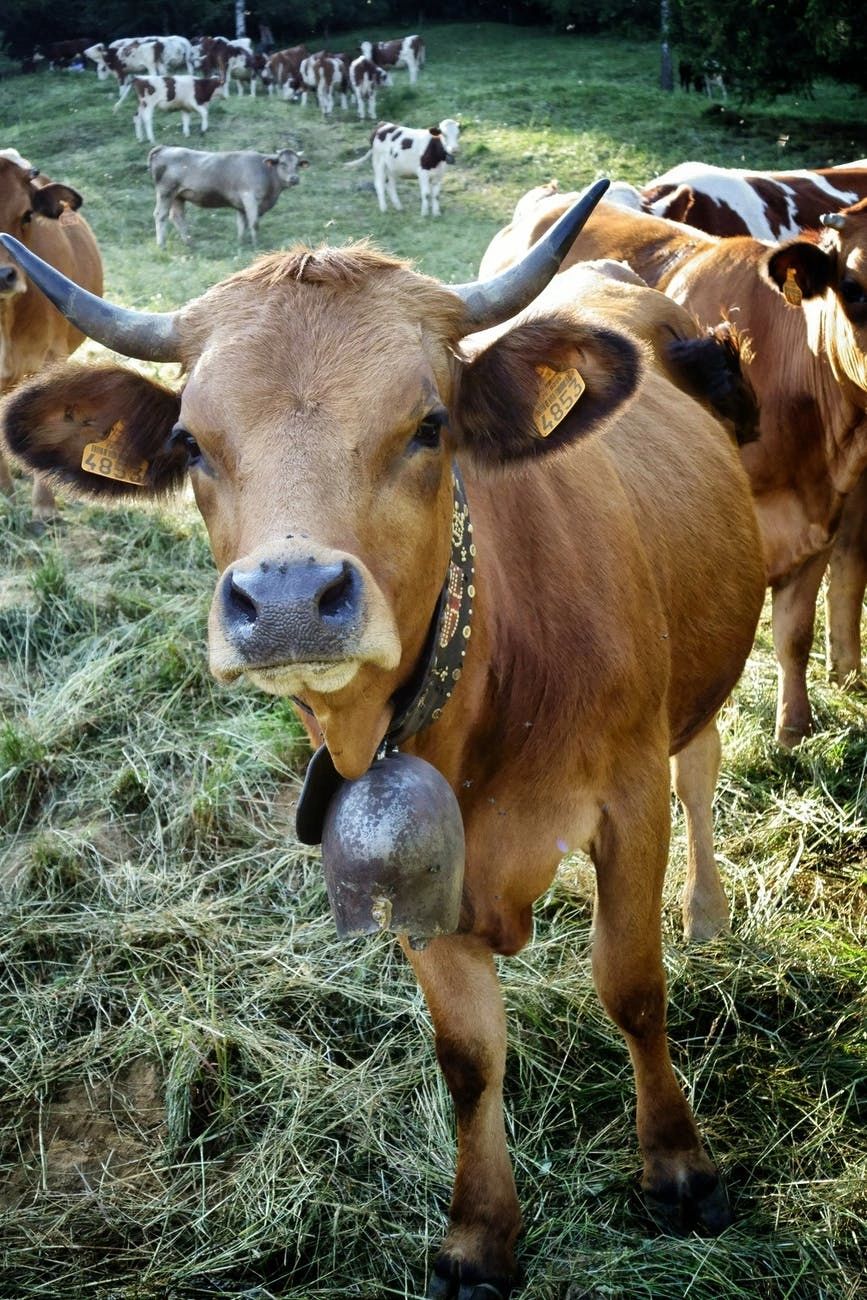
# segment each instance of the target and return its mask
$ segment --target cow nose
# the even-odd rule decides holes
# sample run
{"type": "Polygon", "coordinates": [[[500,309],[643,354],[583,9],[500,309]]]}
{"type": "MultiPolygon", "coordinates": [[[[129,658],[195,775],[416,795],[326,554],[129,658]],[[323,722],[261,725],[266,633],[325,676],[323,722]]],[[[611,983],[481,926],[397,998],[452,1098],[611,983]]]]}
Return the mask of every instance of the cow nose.
{"type": "Polygon", "coordinates": [[[321,565],[311,559],[305,562],[261,562],[253,571],[231,570],[223,577],[223,620],[225,633],[234,647],[249,664],[262,667],[305,662],[339,661],[345,655],[347,644],[358,630],[362,605],[363,587],[361,576],[349,561],[321,565]]]}
{"type": "Polygon", "coordinates": [[[13,266],[4,266],[0,268],[0,292],[11,290],[15,284],[17,279],[17,269],[13,266]]]}

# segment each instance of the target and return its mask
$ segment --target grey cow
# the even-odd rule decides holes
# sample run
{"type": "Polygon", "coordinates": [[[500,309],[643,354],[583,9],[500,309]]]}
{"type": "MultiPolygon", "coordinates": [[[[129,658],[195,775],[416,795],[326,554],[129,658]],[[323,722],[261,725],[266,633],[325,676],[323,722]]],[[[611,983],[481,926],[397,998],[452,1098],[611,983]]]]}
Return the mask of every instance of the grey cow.
{"type": "Polygon", "coordinates": [[[259,218],[272,208],[283,190],[299,183],[298,169],[307,165],[307,160],[291,149],[283,149],[270,156],[251,150],[212,153],[180,147],[155,146],[148,155],[148,167],[156,188],[155,224],[157,244],[164,248],[169,216],[186,242],[190,239],[185,217],[185,204],[189,202],[204,208],[229,207],[235,208],[239,242],[248,230],[254,248],[259,218]]]}

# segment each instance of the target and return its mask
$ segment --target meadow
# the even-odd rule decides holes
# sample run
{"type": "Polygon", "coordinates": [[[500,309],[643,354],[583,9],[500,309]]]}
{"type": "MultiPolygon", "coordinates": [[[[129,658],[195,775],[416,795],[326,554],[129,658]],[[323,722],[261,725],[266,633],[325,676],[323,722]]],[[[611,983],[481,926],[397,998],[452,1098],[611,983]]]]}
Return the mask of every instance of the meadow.
{"type": "MultiPolygon", "coordinates": [[[[211,681],[203,643],[214,572],[202,524],[187,498],[156,508],[105,509],[66,500],[58,522],[35,534],[24,480],[0,515],[0,1297],[162,1300],[228,1296],[379,1300],[424,1296],[427,1258],[443,1233],[453,1168],[453,1123],[421,995],[390,937],[337,942],[317,856],[294,842],[294,806],[308,751],[289,704],[211,681]]],[[[864,1293],[867,1203],[865,984],[867,980],[867,709],[863,695],[827,685],[819,631],[809,674],[818,732],[791,754],[773,742],[775,672],[767,617],[739,688],[723,713],[724,766],[716,803],[717,849],[733,911],[733,935],[698,948],[683,943],[678,904],[686,842],[676,809],[664,919],[673,1057],[734,1203],[736,1223],[718,1240],[663,1235],[639,1198],[631,1071],[624,1045],[597,1003],[590,975],[591,867],[571,858],[537,909],[534,943],[500,966],[511,1029],[505,1112],[526,1226],[521,1248],[527,1300],[850,1300],[864,1293]]],[[[260,249],[367,237],[448,282],[472,279],[486,245],[524,190],[555,175],[566,190],[604,174],[638,183],[684,159],[771,168],[839,163],[867,153],[862,103],[850,88],[820,83],[813,97],[742,107],[657,91],[657,49],[651,44],[470,25],[427,28],[428,65],[414,89],[399,71],[378,115],[420,126],[450,115],[463,122],[462,151],[444,186],[440,221],[420,219],[416,190],[406,186],[403,213],[379,214],[366,169],[344,170],[368,140],[353,111],[324,124],[315,108],[237,96],[213,110],[205,148],[301,146],[311,165],[260,226],[260,249]]],[[[130,307],[170,309],[251,260],[230,212],[188,210],[195,243],[155,248],[146,146],[134,140],[131,101],[112,114],[112,87],[90,74],[59,73],[0,82],[0,141],[79,189],[104,254],[107,296],[130,307]]],[[[183,143],[178,118],[156,117],[158,142],[183,143]]]]}

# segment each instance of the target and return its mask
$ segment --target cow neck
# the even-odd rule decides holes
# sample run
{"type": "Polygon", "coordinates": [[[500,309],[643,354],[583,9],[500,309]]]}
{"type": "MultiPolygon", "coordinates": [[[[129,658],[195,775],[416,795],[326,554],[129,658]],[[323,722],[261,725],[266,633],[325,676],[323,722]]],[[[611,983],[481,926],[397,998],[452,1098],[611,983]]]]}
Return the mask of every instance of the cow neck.
{"type": "MultiPolygon", "coordinates": [[[[475,546],[472,539],[473,531],[463,481],[457,464],[452,462],[453,498],[450,559],[445,578],[432,615],[428,633],[416,667],[408,680],[392,697],[394,711],[391,723],[377,751],[374,761],[380,760],[439,718],[462,674],[469,639],[475,594],[474,579],[475,546]]],[[[296,811],[296,832],[301,843],[312,845],[320,843],[328,804],[343,780],[335,769],[326,745],[322,744],[310,760],[296,811]]],[[[314,712],[302,701],[293,696],[295,703],[310,717],[314,712]]]]}

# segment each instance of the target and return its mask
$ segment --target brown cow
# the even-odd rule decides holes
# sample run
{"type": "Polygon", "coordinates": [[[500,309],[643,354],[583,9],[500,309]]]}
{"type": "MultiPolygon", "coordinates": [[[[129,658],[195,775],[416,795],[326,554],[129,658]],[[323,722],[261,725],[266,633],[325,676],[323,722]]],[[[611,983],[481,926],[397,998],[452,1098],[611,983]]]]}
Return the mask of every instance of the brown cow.
{"type": "MultiPolygon", "coordinates": [[[[749,341],[750,357],[744,362],[760,408],[759,439],[742,450],[754,492],[773,602],[774,641],[780,668],[776,734],[783,744],[794,745],[811,729],[811,715],[806,686],[806,667],[812,642],[816,598],[847,494],[853,491],[867,463],[866,382],[863,335],[853,331],[858,304],[844,295],[861,293],[857,265],[867,241],[867,217],[857,211],[845,219],[847,235],[827,230],[816,256],[837,270],[815,295],[801,288],[805,310],[792,309],[782,295],[783,283],[767,274],[776,250],[750,238],[715,239],[687,227],[602,203],[570,253],[566,262],[603,257],[622,258],[643,278],[685,304],[709,326],[728,315],[749,341]]],[[[484,277],[500,271],[535,242],[569,205],[570,195],[540,194],[523,222],[498,232],[485,255],[479,273],[484,277]]],[[[802,271],[792,266],[800,284],[802,271]]]]}
{"type": "MultiPolygon", "coordinates": [[[[796,172],[756,172],[719,168],[697,163],[682,164],[638,190],[618,182],[616,200],[655,215],[682,222],[716,236],[730,237],[744,234],[771,241],[795,237],[807,229],[818,229],[822,215],[841,211],[867,198],[867,159],[844,166],[796,172]]],[[[863,478],[847,498],[830,558],[826,608],[827,657],[831,679],[842,685],[861,676],[861,613],[867,578],[867,477],[863,478]]],[[[525,197],[529,206],[545,196],[543,186],[525,197]]]]}
{"type": "Polygon", "coordinates": [[[677,787],[695,819],[696,839],[708,833],[718,751],[713,718],[741,671],[760,611],[764,581],[748,484],[723,427],[642,358],[636,342],[574,307],[521,318],[485,348],[461,355],[461,339],[522,309],[549,279],[575,232],[573,215],[505,282],[449,288],[366,246],[272,253],[168,317],[118,311],[117,326],[95,320],[90,302],[43,272],[43,283],[110,346],[153,359],[183,359],[189,376],[181,395],[121,366],[81,369],[30,385],[6,409],[9,444],[28,462],[97,495],[165,490],[190,475],[220,572],[209,621],[211,669],[222,682],[244,679],[301,701],[310,736],[326,743],[338,777],[360,779],[379,752],[404,686],[440,700],[402,747],[439,769],[459,798],[467,843],[460,930],[414,945],[401,939],[430,1007],[439,1058],[458,1116],[458,1163],[448,1236],[434,1264],[431,1296],[495,1298],[510,1292],[520,1218],[501,1111],[507,1027],[492,954],[515,954],[531,937],[533,901],[548,888],[563,852],[582,845],[593,857],[599,880],[592,969],[603,1003],[625,1036],[635,1069],[645,1189],[689,1220],[719,1231],[731,1214],[670,1062],[667,1040],[659,910],[669,835],[669,754],[677,754],[677,787]],[[585,389],[566,410],[551,397],[562,381],[585,389]]]}
{"type": "MultiPolygon", "coordinates": [[[[0,231],[14,235],[36,254],[91,291],[100,294],[103,286],[102,265],[95,239],[86,221],[77,213],[83,199],[75,189],[40,176],[38,169],[8,156],[0,156],[0,231]]],[[[25,378],[70,355],[83,340],[83,333],[68,322],[48,301],[4,252],[0,253],[0,393],[6,393],[25,378]]],[[[33,516],[42,519],[52,514],[56,502],[46,484],[37,477],[33,490],[33,516]]],[[[0,491],[11,494],[12,483],[8,468],[0,452],[0,491]]]]}

